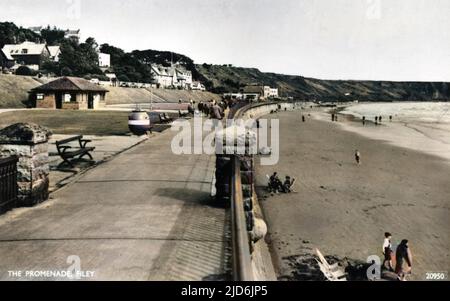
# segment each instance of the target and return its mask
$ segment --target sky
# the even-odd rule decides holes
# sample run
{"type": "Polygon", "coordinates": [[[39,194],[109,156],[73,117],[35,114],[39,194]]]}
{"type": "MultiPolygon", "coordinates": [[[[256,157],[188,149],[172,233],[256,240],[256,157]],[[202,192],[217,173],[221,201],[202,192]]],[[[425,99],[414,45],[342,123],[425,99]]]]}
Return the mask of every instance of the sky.
{"type": "Polygon", "coordinates": [[[61,28],[81,29],[83,40],[92,35],[100,43],[108,43],[126,50],[143,49],[167,50],[187,55],[197,63],[230,64],[237,66],[258,68],[262,71],[306,76],[324,79],[384,80],[403,81],[450,81],[450,0],[95,0],[1,0],[0,21],[10,21],[24,27],[54,25],[61,28]]]}

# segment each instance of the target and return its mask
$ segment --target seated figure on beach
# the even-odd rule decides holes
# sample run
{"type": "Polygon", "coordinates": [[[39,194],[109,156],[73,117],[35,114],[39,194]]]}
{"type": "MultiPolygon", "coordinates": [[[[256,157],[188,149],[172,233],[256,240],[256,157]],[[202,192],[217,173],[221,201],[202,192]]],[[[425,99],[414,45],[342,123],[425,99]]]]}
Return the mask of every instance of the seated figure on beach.
{"type": "Polygon", "coordinates": [[[282,192],[285,193],[291,193],[292,191],[291,189],[293,185],[295,182],[295,178],[291,180],[291,177],[287,175],[284,184],[282,186],[282,192]]]}
{"type": "Polygon", "coordinates": [[[278,174],[277,172],[273,172],[275,173],[270,177],[269,182],[268,188],[270,192],[272,192],[276,193],[280,191],[282,186],[282,183],[278,176],[278,174]]]}

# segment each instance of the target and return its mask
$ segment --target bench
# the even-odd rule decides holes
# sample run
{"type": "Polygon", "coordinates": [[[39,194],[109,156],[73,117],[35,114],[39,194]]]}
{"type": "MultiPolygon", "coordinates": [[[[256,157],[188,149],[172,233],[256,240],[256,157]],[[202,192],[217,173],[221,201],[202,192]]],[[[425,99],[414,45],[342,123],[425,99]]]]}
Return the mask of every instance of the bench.
{"type": "Polygon", "coordinates": [[[159,114],[159,116],[160,122],[164,124],[165,123],[170,123],[174,120],[171,118],[165,113],[163,114],[159,114]]]}
{"type": "Polygon", "coordinates": [[[76,158],[79,160],[83,158],[84,156],[88,156],[92,161],[93,159],[90,153],[95,150],[95,147],[87,147],[86,144],[93,141],[84,139],[82,135],[61,140],[56,142],[57,150],[60,157],[64,160],[59,166],[62,166],[65,162],[72,167],[75,167],[70,160],[76,158]],[[77,140],[79,144],[79,148],[75,148],[66,144],[68,144],[77,140]]]}
{"type": "Polygon", "coordinates": [[[180,109],[178,112],[179,114],[179,118],[183,118],[188,116],[190,114],[188,113],[182,113],[182,112],[180,109]]]}
{"type": "Polygon", "coordinates": [[[166,113],[164,113],[164,115],[165,119],[169,122],[167,123],[173,122],[173,118],[172,118],[166,113]]]}

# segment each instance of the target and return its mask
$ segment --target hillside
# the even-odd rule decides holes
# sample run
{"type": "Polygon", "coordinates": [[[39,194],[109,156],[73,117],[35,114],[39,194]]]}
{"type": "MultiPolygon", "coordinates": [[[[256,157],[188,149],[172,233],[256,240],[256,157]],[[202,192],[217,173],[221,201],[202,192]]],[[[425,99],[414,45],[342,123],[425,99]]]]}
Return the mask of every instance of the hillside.
{"type": "MultiPolygon", "coordinates": [[[[207,101],[213,99],[219,99],[219,95],[208,92],[180,90],[174,90],[154,89],[150,90],[144,89],[113,87],[106,87],[110,91],[107,95],[107,104],[149,103],[152,98],[155,103],[161,102],[176,103],[181,99],[186,102],[190,99],[197,101],[207,101]]],[[[28,91],[48,81],[48,79],[43,78],[39,79],[25,76],[7,75],[0,74],[0,108],[25,108],[27,105],[28,95],[28,91]]]]}
{"type": "Polygon", "coordinates": [[[338,100],[386,101],[398,101],[402,100],[419,101],[441,100],[446,101],[450,101],[450,83],[432,82],[399,82],[377,81],[343,81],[321,80],[296,76],[284,75],[272,73],[264,73],[257,69],[253,68],[244,68],[221,65],[212,65],[205,64],[201,65],[196,65],[197,70],[207,80],[207,84],[214,92],[221,93],[227,91],[232,91],[237,92],[239,89],[247,84],[255,83],[267,85],[280,88],[280,96],[290,96],[301,99],[333,101],[338,100]],[[349,92],[352,95],[346,96],[349,92]]]}
{"type": "Polygon", "coordinates": [[[21,108],[26,107],[26,103],[28,99],[28,91],[40,85],[40,83],[36,80],[31,77],[24,76],[20,76],[4,75],[0,74],[0,108],[21,108]]]}

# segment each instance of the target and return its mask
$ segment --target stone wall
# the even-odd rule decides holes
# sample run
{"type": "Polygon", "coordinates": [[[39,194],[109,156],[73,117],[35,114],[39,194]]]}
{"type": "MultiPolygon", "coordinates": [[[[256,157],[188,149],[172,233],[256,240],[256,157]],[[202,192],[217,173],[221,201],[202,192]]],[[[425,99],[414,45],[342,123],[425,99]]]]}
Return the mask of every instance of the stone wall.
{"type": "Polygon", "coordinates": [[[63,102],[62,107],[62,109],[69,110],[78,110],[79,108],[79,103],[75,102],[63,102]]]}
{"type": "Polygon", "coordinates": [[[44,97],[44,99],[40,100],[36,100],[36,108],[55,109],[56,109],[56,105],[55,94],[45,94],[44,97]]]}
{"type": "Polygon", "coordinates": [[[8,127],[4,129],[0,130],[0,157],[8,157],[15,155],[19,157],[17,168],[17,181],[19,192],[18,196],[17,207],[28,207],[42,202],[48,199],[49,175],[48,140],[51,134],[48,130],[37,125],[20,123],[8,127]]]}

